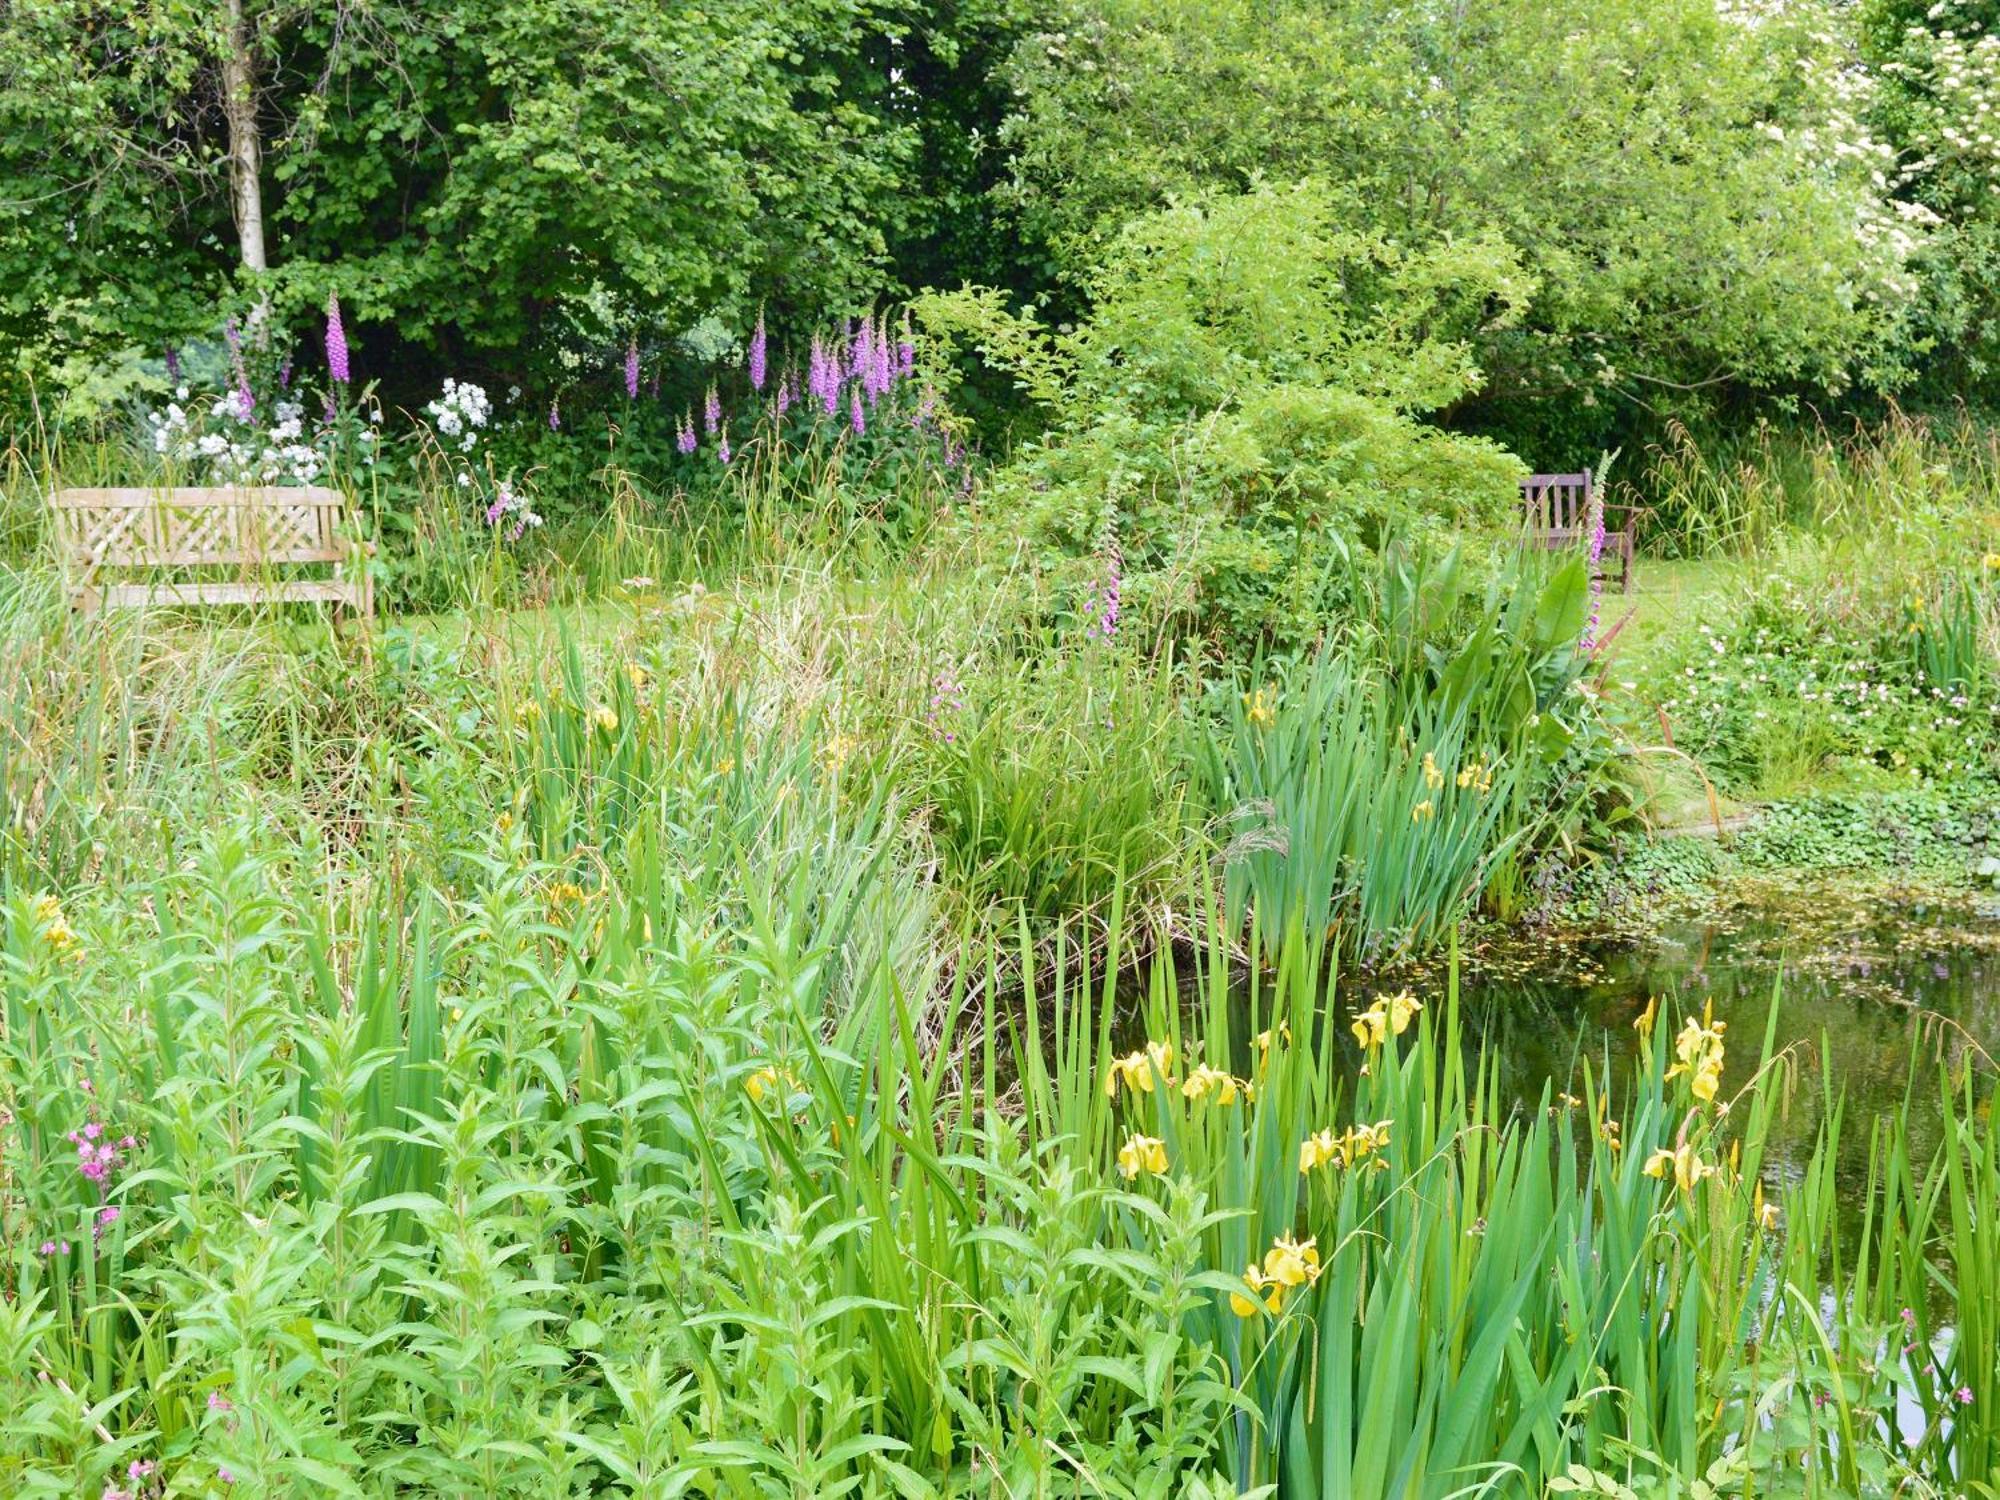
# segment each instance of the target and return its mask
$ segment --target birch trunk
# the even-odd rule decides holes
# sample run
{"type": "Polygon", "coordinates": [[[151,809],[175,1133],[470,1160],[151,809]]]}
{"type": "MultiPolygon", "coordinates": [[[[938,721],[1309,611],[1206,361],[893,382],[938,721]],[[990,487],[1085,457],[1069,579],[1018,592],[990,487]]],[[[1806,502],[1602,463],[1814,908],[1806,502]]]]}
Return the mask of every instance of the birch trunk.
{"type": "Polygon", "coordinates": [[[245,0],[226,0],[227,32],[222,60],[223,100],[229,135],[229,167],[233,216],[238,230],[241,261],[247,269],[260,272],[267,269],[261,187],[261,149],[257,119],[254,63],[244,11],[245,0]]]}

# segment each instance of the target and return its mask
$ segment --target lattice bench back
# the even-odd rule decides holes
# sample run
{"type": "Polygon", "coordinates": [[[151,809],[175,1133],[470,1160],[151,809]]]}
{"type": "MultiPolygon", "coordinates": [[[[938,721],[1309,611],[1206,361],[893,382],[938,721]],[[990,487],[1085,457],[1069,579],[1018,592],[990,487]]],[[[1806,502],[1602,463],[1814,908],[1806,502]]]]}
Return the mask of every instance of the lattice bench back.
{"type": "Polygon", "coordinates": [[[72,601],[84,610],[149,603],[256,603],[285,600],[334,602],[371,615],[373,590],[365,557],[373,548],[345,534],[345,499],[339,491],[323,487],[248,487],[244,488],[70,489],[53,497],[58,535],[79,580],[72,601]],[[195,578],[118,580],[108,574],[196,569],[195,578]],[[273,570],[309,564],[332,564],[331,578],[284,576],[273,570]]]}

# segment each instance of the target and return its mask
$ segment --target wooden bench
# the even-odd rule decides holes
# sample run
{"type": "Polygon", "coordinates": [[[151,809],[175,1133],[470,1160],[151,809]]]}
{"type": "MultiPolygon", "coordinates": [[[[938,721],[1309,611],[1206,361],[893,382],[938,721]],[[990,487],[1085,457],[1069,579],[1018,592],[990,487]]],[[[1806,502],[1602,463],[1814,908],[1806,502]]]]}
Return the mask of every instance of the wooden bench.
{"type": "Polygon", "coordinates": [[[375,547],[345,532],[345,497],[334,488],[300,487],[68,489],[53,498],[58,538],[75,573],[71,604],[82,610],[150,604],[245,604],[313,600],[341,605],[365,617],[373,615],[372,581],[368,561],[375,547]],[[331,577],[296,576],[300,565],[331,565],[331,577]],[[156,575],[167,570],[183,570],[181,579],[117,577],[121,574],[156,575]]]}
{"type": "MultiPolygon", "coordinates": [[[[1555,550],[1578,544],[1588,545],[1594,478],[1590,472],[1570,474],[1536,474],[1521,480],[1527,544],[1555,550]]],[[[1607,579],[1611,576],[1609,564],[1613,557],[1619,559],[1619,591],[1628,593],[1636,548],[1636,530],[1643,508],[1623,505],[1604,505],[1605,535],[1596,576],[1607,579]]]]}

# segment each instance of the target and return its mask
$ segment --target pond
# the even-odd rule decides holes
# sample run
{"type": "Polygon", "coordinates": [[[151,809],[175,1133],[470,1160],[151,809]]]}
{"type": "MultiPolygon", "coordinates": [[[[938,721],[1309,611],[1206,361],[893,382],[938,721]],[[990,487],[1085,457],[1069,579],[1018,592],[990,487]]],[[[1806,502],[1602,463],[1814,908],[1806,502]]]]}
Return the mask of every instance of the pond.
{"type": "Polygon", "coordinates": [[[1933,1058],[2000,1053],[2000,911],[1964,900],[1765,885],[1736,889],[1699,917],[1664,923],[1642,940],[1506,940],[1488,945],[1466,959],[1461,986],[1468,1029],[1498,1066],[1502,1091],[1527,1104],[1539,1099],[1545,1083],[1570,1081],[1586,1056],[1598,1071],[1609,1057],[1614,1084],[1625,1077],[1638,1040],[1633,1023],[1655,997],[1669,1026],[1707,1006],[1729,1026],[1725,1097],[1753,1077],[1775,994],[1774,1050],[1791,1049],[1797,1067],[1788,1105],[1774,1122],[1766,1165],[1771,1181],[1789,1181],[1804,1170],[1829,1094],[1845,1101],[1840,1177],[1844,1194],[1858,1194],[1866,1177],[1869,1123],[1912,1096],[1912,1143],[1924,1153],[1936,1142],[1939,1115],[1933,1058]]]}

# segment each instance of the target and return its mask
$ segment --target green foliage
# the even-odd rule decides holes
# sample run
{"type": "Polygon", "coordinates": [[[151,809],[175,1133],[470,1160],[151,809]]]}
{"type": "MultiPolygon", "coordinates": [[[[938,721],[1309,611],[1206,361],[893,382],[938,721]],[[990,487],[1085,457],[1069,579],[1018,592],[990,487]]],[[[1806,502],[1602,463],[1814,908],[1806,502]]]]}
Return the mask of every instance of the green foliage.
{"type": "Polygon", "coordinates": [[[1092,282],[1092,314],[1068,332],[1051,336],[1032,320],[1011,318],[991,296],[968,292],[920,300],[917,310],[930,331],[963,340],[1013,372],[1027,395],[1048,407],[1052,430],[990,479],[990,502],[1015,518],[1034,544],[1057,557],[1115,549],[1134,606],[1241,645],[1310,643],[1346,602],[1347,569],[1401,532],[1422,538],[1497,521],[1514,506],[1519,463],[1493,445],[1430,428],[1407,413],[1463,395],[1478,379],[1460,329],[1469,309],[1508,305],[1521,291],[1513,256],[1486,237],[1410,251],[1339,227],[1322,195],[1309,186],[1258,186],[1243,195],[1212,194],[1135,221],[1116,241],[1092,282]]]}
{"type": "Polygon", "coordinates": [[[1081,0],[1017,47],[1011,67],[1020,102],[1006,129],[1016,155],[1012,200],[1024,223],[1059,246],[1068,275],[1085,281],[1131,218],[1208,187],[1240,189],[1262,177],[1317,177],[1327,213],[1405,248],[1490,238],[1521,257],[1524,318],[1469,326],[1487,383],[1483,410],[1551,469],[1567,454],[1539,455],[1579,406],[1688,404],[1725,385],[1839,390],[1897,378],[1902,319],[1917,290],[1906,267],[1921,227],[1902,225],[1870,174],[1879,152],[1846,97],[1838,24],[1809,9],[1742,21],[1698,0],[1620,0],[1585,17],[1519,0],[1441,7],[1081,0]]]}
{"type": "Polygon", "coordinates": [[[213,9],[50,0],[0,14],[0,340],[11,352],[0,372],[0,404],[20,406],[28,376],[80,377],[88,361],[136,343],[153,350],[205,327],[215,302],[247,280],[285,322],[311,321],[336,286],[357,334],[362,368],[378,373],[415,352],[568,385],[581,358],[609,368],[634,332],[662,351],[708,314],[746,336],[762,301],[784,322],[863,303],[882,279],[891,241],[914,234],[932,205],[919,152],[947,134],[955,110],[979,111],[966,86],[912,108],[882,57],[890,48],[927,71],[1006,31],[1005,13],[861,0],[775,10],[729,0],[697,10],[600,4],[375,4],[360,19],[333,5],[245,4],[263,133],[270,276],[236,276],[217,80],[226,35],[213,9]]]}

